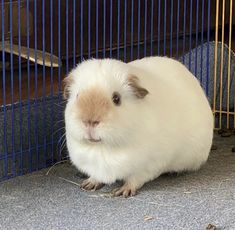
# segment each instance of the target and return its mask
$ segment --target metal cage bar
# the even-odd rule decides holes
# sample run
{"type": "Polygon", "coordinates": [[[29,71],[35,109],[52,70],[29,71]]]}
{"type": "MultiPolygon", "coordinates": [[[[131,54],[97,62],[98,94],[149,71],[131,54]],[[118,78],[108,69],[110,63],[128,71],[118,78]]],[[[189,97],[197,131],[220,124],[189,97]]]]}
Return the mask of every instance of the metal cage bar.
{"type": "Polygon", "coordinates": [[[219,128],[223,127],[222,126],[222,105],[223,89],[223,69],[224,65],[223,67],[224,57],[224,45],[223,47],[224,41],[224,28],[225,12],[225,0],[223,0],[222,3],[222,29],[221,36],[222,36],[221,40],[222,44],[221,50],[221,54],[220,61],[221,59],[220,66],[220,97],[219,102],[220,106],[219,109],[220,107],[219,120],[219,128]]]}
{"type": "MultiPolygon", "coordinates": [[[[226,124],[227,122],[227,128],[231,127],[230,126],[230,122],[229,118],[230,118],[229,114],[230,110],[230,85],[231,75],[230,77],[231,73],[230,71],[231,69],[231,49],[232,33],[232,24],[233,2],[234,1],[230,0],[230,9],[229,26],[229,45],[228,62],[228,73],[227,78],[228,82],[227,87],[227,119],[226,124]]],[[[235,121],[234,122],[235,124],[235,121]]]]}

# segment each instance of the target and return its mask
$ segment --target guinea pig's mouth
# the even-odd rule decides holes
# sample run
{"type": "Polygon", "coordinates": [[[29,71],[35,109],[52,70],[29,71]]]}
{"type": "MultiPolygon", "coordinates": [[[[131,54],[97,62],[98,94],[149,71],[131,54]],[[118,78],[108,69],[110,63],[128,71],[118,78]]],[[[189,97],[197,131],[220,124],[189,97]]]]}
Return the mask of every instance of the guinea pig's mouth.
{"type": "Polygon", "coordinates": [[[100,139],[99,135],[95,135],[95,134],[94,130],[90,129],[89,129],[87,133],[86,133],[84,137],[85,141],[87,141],[89,143],[96,143],[101,142],[101,137],[100,139]]]}
{"type": "Polygon", "coordinates": [[[101,142],[101,139],[100,138],[98,139],[89,138],[88,141],[91,142],[101,142]]]}

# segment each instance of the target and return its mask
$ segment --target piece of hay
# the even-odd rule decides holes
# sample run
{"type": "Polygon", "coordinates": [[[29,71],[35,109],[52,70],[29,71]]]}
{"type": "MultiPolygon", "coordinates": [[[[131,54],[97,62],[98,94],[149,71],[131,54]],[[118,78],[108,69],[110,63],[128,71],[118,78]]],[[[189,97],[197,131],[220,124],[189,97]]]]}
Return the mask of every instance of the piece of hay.
{"type": "Polygon", "coordinates": [[[54,168],[56,165],[61,164],[68,161],[68,159],[67,159],[65,160],[64,160],[57,162],[49,168],[49,169],[46,174],[46,176],[49,175],[49,174],[53,167],[54,168]]]}
{"type": "Polygon", "coordinates": [[[57,177],[65,181],[80,187],[80,184],[79,184],[75,182],[62,177],[57,177]]]}
{"type": "Polygon", "coordinates": [[[146,215],[144,218],[144,222],[145,221],[153,220],[154,218],[154,217],[146,215]]]}

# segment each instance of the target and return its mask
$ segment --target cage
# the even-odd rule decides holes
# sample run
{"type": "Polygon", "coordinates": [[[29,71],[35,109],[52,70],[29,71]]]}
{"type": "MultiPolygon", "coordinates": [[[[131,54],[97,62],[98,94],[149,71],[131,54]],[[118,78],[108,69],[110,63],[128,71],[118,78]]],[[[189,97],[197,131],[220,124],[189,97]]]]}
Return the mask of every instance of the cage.
{"type": "Polygon", "coordinates": [[[235,39],[234,35],[235,19],[234,14],[235,3],[231,0],[212,1],[208,0],[88,0],[22,0],[2,0],[0,8],[1,52],[0,69],[1,73],[0,80],[0,181],[47,167],[66,158],[63,117],[65,103],[62,96],[62,80],[75,65],[85,59],[96,58],[115,58],[127,62],[131,60],[154,55],[167,56],[180,60],[199,80],[208,98],[215,116],[215,129],[233,129],[235,125],[235,103],[234,99],[235,79],[235,39]]]}

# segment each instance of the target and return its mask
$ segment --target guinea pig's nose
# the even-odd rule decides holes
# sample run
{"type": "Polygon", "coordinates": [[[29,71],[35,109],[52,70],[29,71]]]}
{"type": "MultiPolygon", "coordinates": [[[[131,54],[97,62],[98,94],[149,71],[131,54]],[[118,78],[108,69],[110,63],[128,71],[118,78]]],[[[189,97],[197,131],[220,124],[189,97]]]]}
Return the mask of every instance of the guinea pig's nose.
{"type": "Polygon", "coordinates": [[[86,126],[96,127],[100,122],[101,121],[93,121],[89,120],[87,121],[83,121],[83,122],[85,125],[86,126]]]}

